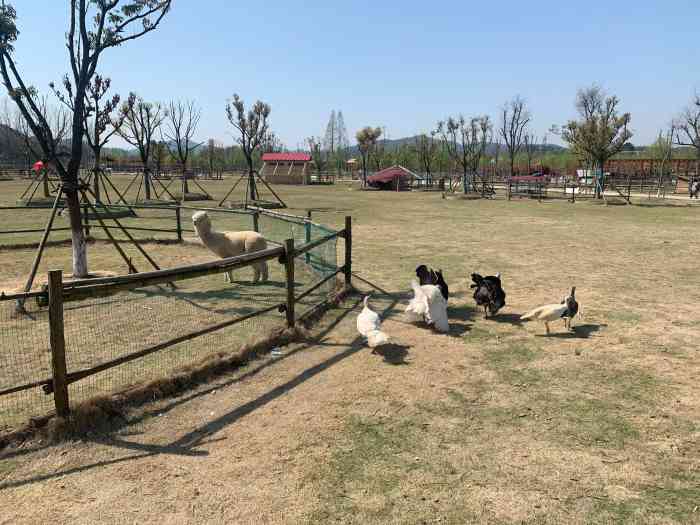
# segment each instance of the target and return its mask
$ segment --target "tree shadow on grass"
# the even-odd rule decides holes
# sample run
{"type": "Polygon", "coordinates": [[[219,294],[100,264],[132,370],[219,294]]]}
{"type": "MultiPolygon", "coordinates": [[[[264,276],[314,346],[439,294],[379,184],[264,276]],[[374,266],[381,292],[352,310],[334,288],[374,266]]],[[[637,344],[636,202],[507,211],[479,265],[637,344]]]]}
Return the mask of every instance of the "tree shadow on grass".
{"type": "Polygon", "coordinates": [[[536,334],[537,337],[563,339],[587,339],[593,334],[598,332],[603,328],[607,328],[606,324],[587,324],[583,325],[576,325],[572,327],[572,331],[568,332],[557,332],[548,334],[536,334]]]}

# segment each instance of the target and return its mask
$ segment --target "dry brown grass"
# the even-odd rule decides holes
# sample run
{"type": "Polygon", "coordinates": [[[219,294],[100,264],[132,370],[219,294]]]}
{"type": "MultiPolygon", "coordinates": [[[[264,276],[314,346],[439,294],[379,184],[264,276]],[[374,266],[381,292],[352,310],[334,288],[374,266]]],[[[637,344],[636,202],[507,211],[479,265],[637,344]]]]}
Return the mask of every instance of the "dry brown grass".
{"type": "Polygon", "coordinates": [[[393,293],[406,294],[416,264],[425,263],[444,269],[451,289],[451,335],[438,335],[402,322],[401,305],[375,294],[376,308],[388,308],[385,328],[396,344],[378,357],[364,351],[354,329],[353,300],[325,319],[310,341],[286,346],[283,357],[255,364],[173,400],[159,401],[116,434],[0,460],[0,486],[12,523],[59,520],[76,512],[109,522],[432,523],[694,523],[700,514],[697,334],[694,320],[700,312],[700,289],[693,277],[700,252],[695,239],[700,222],[697,208],[600,206],[589,204],[442,200],[439,194],[363,193],[337,188],[283,188],[283,194],[295,210],[317,207],[319,222],[340,226],[346,213],[354,216],[355,270],[393,293]],[[574,284],[583,310],[575,333],[543,337],[540,326],[517,324],[517,315],[534,306],[560,298],[574,284]],[[471,271],[502,272],[509,304],[498,318],[484,321],[472,304],[467,276],[471,271]]]}

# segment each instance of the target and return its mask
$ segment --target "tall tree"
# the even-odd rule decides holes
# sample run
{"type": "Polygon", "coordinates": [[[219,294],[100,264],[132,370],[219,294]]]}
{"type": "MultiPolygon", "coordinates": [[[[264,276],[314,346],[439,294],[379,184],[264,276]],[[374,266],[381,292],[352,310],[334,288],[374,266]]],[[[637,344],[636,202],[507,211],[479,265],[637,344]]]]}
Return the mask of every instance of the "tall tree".
{"type": "Polygon", "coordinates": [[[523,145],[523,138],[528,125],[531,119],[530,112],[527,110],[525,102],[521,97],[517,96],[505,104],[501,111],[501,120],[499,133],[503,140],[508,154],[510,166],[510,171],[509,173],[512,177],[514,170],[515,160],[523,145]]]}
{"type": "Polygon", "coordinates": [[[366,127],[356,133],[356,138],[359,150],[361,154],[363,174],[363,188],[367,183],[367,167],[371,156],[376,146],[377,141],[382,133],[382,129],[378,127],[374,128],[370,127],[366,127]]]}
{"type": "Polygon", "coordinates": [[[166,123],[164,135],[169,140],[169,144],[174,150],[174,155],[178,160],[181,171],[182,179],[182,199],[186,201],[186,196],[189,192],[187,168],[187,164],[192,151],[202,145],[193,141],[201,116],[201,109],[197,107],[194,101],[180,102],[182,101],[169,101],[166,112],[166,123]]]}
{"type": "Polygon", "coordinates": [[[322,141],[318,138],[312,136],[312,137],[307,138],[307,142],[316,170],[319,175],[327,169],[328,162],[329,158],[328,151],[323,148],[322,141]]]}
{"type": "Polygon", "coordinates": [[[672,157],[673,151],[674,141],[676,133],[675,125],[673,124],[666,130],[660,130],[656,141],[648,149],[651,158],[659,162],[656,165],[658,175],[657,190],[657,197],[661,197],[665,185],[665,181],[670,171],[668,164],[672,157]]]}
{"type": "Polygon", "coordinates": [[[438,131],[441,135],[448,153],[453,160],[462,170],[463,175],[462,180],[464,193],[466,193],[475,187],[474,178],[478,173],[479,165],[491,136],[492,128],[491,119],[487,116],[475,117],[468,120],[461,115],[455,118],[450,117],[445,121],[438,122],[438,131]]]}
{"type": "MultiPolygon", "coordinates": [[[[161,139],[150,143],[150,162],[155,166],[155,174],[159,177],[162,173],[163,167],[170,154],[167,142],[161,139]]],[[[146,198],[150,199],[150,191],[146,198]]]]}
{"type": "Polygon", "coordinates": [[[329,120],[327,124],[323,142],[324,149],[328,151],[332,157],[335,154],[337,145],[337,139],[338,135],[337,126],[337,118],[335,110],[332,110],[329,120]]]}
{"type": "MultiPolygon", "coordinates": [[[[83,125],[87,142],[93,154],[93,191],[97,200],[101,199],[100,178],[102,149],[117,132],[123,123],[124,117],[121,113],[114,119],[112,114],[118,110],[120,99],[118,93],[108,98],[108,93],[111,86],[111,79],[95,74],[94,78],[88,82],[86,93],[86,103],[84,107],[83,125]]],[[[75,111],[72,98],[65,96],[73,90],[67,76],[64,80],[64,92],[57,90],[52,82],[51,86],[57,96],[71,111],[75,111]]]]}
{"type": "MultiPolygon", "coordinates": [[[[154,144],[154,137],[159,132],[167,114],[160,104],[148,103],[134,93],[130,93],[128,99],[122,106],[120,112],[122,120],[118,133],[126,142],[137,148],[144,169],[144,188],[146,201],[151,199],[151,171],[150,167],[151,149],[154,144]]],[[[160,173],[160,164],[157,169],[160,173]]]]}
{"type": "Polygon", "coordinates": [[[575,154],[593,164],[597,170],[596,177],[595,194],[596,198],[601,198],[604,190],[604,166],[607,161],[622,150],[627,142],[634,135],[628,128],[631,118],[629,113],[619,114],[618,110],[619,100],[616,96],[607,96],[600,87],[594,86],[581,90],[577,93],[576,106],[580,117],[578,121],[568,121],[561,133],[562,139],[569,144],[575,154]]]}
{"type": "Polygon", "coordinates": [[[422,171],[424,172],[429,183],[432,181],[432,169],[436,156],[438,148],[438,144],[435,138],[437,131],[430,131],[430,136],[424,133],[415,137],[415,148],[422,171]]]}
{"type": "Polygon", "coordinates": [[[700,94],[695,94],[694,98],[688,106],[683,111],[675,125],[677,129],[675,143],[680,146],[694,148],[696,155],[696,178],[699,174],[700,166],[700,94]]]}
{"type": "Polygon", "coordinates": [[[523,139],[523,147],[525,152],[527,163],[527,173],[528,175],[532,173],[532,161],[537,151],[538,147],[537,140],[537,136],[533,133],[526,133],[523,139]]]}
{"type": "Polygon", "coordinates": [[[271,110],[269,105],[258,100],[250,110],[246,112],[245,105],[240,96],[234,93],[232,101],[227,102],[226,113],[229,122],[241,133],[237,141],[241,148],[247,164],[248,172],[248,189],[251,200],[258,200],[258,195],[253,160],[253,155],[261,146],[268,133],[269,124],[268,120],[271,110]]]}
{"type": "Polygon", "coordinates": [[[61,179],[69,213],[72,241],[74,277],[85,277],[88,273],[86,244],[83,232],[79,193],[79,172],[83,153],[85,108],[88,85],[94,76],[103,52],[138,38],[156,29],[171,7],[172,0],[68,0],[70,21],[66,35],[70,66],[70,75],[67,82],[71,87],[66,94],[72,101],[71,149],[68,162],[59,157],[56,142],[49,125],[37,104],[38,94],[26,81],[14,58],[14,46],[20,34],[16,24],[17,14],[12,4],[4,2],[0,7],[0,71],[4,85],[10,96],[18,106],[46,157],[55,167],[61,179]]]}
{"type": "Polygon", "coordinates": [[[336,115],[336,131],[337,135],[336,144],[336,162],[338,174],[340,174],[340,172],[344,166],[348,156],[349,140],[346,126],[344,120],[343,112],[339,110],[336,115]]]}

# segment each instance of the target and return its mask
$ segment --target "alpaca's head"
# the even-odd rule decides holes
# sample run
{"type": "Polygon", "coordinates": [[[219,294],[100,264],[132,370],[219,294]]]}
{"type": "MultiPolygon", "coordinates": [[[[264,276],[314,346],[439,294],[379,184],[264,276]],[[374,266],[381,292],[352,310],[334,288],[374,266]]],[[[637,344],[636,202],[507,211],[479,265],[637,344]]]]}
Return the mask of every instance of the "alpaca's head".
{"type": "Polygon", "coordinates": [[[195,212],[192,217],[192,221],[195,227],[199,231],[208,231],[211,227],[211,223],[207,213],[203,211],[195,212]]]}

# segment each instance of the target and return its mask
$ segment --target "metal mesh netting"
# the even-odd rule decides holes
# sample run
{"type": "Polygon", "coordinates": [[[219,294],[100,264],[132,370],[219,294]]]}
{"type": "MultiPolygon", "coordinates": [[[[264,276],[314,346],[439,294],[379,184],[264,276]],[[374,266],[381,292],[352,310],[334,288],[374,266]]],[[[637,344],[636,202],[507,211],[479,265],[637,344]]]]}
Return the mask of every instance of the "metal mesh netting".
{"type": "MultiPolygon", "coordinates": [[[[37,307],[34,300],[26,301],[25,307],[29,315],[19,315],[15,313],[15,301],[0,301],[0,391],[51,378],[51,358],[49,340],[48,312],[37,307]]],[[[40,387],[0,397],[0,431],[25,422],[29,416],[46,413],[53,407],[53,397],[44,395],[40,387]]]]}
{"type": "MultiPolygon", "coordinates": [[[[287,302],[285,267],[276,260],[269,260],[269,282],[252,286],[253,268],[244,268],[233,273],[233,284],[225,282],[224,273],[177,282],[174,290],[166,285],[137,289],[104,298],[72,302],[64,304],[64,327],[68,373],[79,372],[222,323],[287,302]]],[[[234,354],[245,346],[270,336],[277,329],[285,326],[285,315],[276,309],[222,329],[175,344],[144,357],[98,373],[70,385],[69,390],[71,404],[119,391],[136,384],[167,377],[178,369],[220,352],[234,354]]],[[[26,303],[31,317],[14,315],[14,301],[0,302],[0,390],[51,378],[48,314],[32,300],[26,303]]],[[[53,398],[38,387],[0,397],[0,431],[25,423],[29,417],[46,414],[53,409],[53,398]]],[[[295,262],[295,291],[298,296],[337,270],[336,239],[332,239],[297,258],[295,262]]],[[[273,247],[292,237],[298,247],[334,232],[304,220],[287,220],[260,214],[259,229],[273,247]]],[[[252,215],[227,213],[211,213],[212,222],[218,231],[253,230],[252,215]]],[[[332,279],[297,303],[297,316],[325,300],[336,288],[336,279],[332,279]]],[[[183,214],[183,225],[191,225],[190,214],[183,214]]]]}
{"type": "MultiPolygon", "coordinates": [[[[143,288],[126,292],[107,298],[66,304],[64,314],[67,368],[71,372],[82,370],[128,355],[272,306],[283,304],[286,298],[284,269],[275,261],[269,262],[270,282],[264,285],[251,286],[252,269],[247,268],[234,272],[234,285],[224,281],[224,273],[180,282],[175,290],[165,286],[143,288]]],[[[196,338],[181,342],[139,359],[89,377],[70,386],[71,402],[77,402],[143,382],[166,377],[178,368],[195,363],[212,354],[223,352],[233,355],[244,347],[270,335],[274,329],[284,327],[285,315],[275,310],[196,338]]]]}

